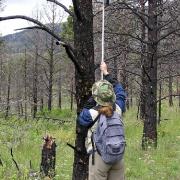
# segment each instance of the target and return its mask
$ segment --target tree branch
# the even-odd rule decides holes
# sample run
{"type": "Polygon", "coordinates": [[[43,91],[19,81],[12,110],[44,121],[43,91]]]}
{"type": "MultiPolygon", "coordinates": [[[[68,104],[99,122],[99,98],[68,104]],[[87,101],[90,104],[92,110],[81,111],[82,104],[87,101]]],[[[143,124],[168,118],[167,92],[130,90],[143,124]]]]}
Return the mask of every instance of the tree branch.
{"type": "Polygon", "coordinates": [[[77,20],[82,21],[82,15],[79,8],[79,0],[72,0],[74,9],[74,12],[77,18],[77,20]]]}
{"type": "Polygon", "coordinates": [[[77,71],[80,75],[83,75],[80,65],[79,65],[75,56],[75,54],[73,50],[69,45],[66,44],[62,46],[64,47],[69,58],[71,59],[75,66],[77,71]]]}
{"type": "Polygon", "coordinates": [[[61,3],[55,0],[48,0],[46,1],[52,2],[63,8],[65,12],[67,12],[70,16],[74,17],[74,13],[71,11],[65,6],[61,3]]]}
{"type": "MultiPolygon", "coordinates": [[[[35,28],[41,29],[47,32],[51,35],[56,39],[57,39],[59,44],[61,44],[65,49],[68,55],[68,56],[72,61],[79,74],[82,74],[81,68],[75,55],[74,49],[68,44],[64,42],[62,42],[62,39],[52,31],[46,26],[37,20],[34,19],[26,16],[18,15],[16,15],[12,16],[0,17],[0,21],[3,21],[13,19],[22,19],[27,20],[36,24],[40,26],[27,27],[28,30],[29,29],[37,29],[35,28]]],[[[26,28],[20,28],[22,29],[26,29],[26,28]]]]}
{"type": "Polygon", "coordinates": [[[149,30],[153,30],[152,29],[148,24],[144,18],[143,16],[145,15],[141,16],[142,15],[138,13],[137,10],[138,9],[134,9],[127,4],[127,3],[123,1],[124,2],[117,2],[121,5],[123,5],[127,8],[133,12],[133,14],[137,16],[144,24],[149,30]]]}
{"type": "Polygon", "coordinates": [[[61,41],[62,39],[57,35],[52,32],[54,31],[52,31],[46,26],[39,21],[29,17],[21,15],[15,15],[13,16],[0,17],[0,21],[3,21],[13,19],[22,19],[35,23],[33,24],[37,24],[39,26],[28,27],[26,27],[30,29],[34,29],[36,28],[41,29],[49,33],[50,34],[59,41],[60,41],[62,45],[66,43],[61,41]]]}
{"type": "Polygon", "coordinates": [[[168,57],[168,56],[172,55],[180,50],[175,49],[177,50],[173,50],[173,51],[163,55],[159,56],[157,56],[157,59],[164,58],[168,57]]]}
{"type": "Polygon", "coordinates": [[[177,32],[178,31],[180,31],[180,28],[176,29],[175,29],[171,31],[163,36],[161,36],[161,38],[154,43],[157,44],[164,39],[173,34],[177,32]]]}
{"type": "MultiPolygon", "coordinates": [[[[144,41],[143,39],[138,36],[133,36],[132,34],[126,33],[118,33],[105,31],[105,33],[110,34],[112,34],[122,36],[128,36],[141,42],[147,44],[151,44],[147,41],[144,41]]],[[[99,33],[101,33],[100,31],[99,33]]]]}
{"type": "Polygon", "coordinates": [[[180,95],[176,94],[172,94],[174,95],[168,95],[157,100],[156,103],[157,103],[161,100],[163,100],[167,98],[172,96],[173,97],[179,97],[180,95]]]}
{"type": "Polygon", "coordinates": [[[14,158],[13,153],[12,147],[11,149],[11,156],[14,163],[18,171],[20,171],[19,167],[17,163],[14,158]]]}

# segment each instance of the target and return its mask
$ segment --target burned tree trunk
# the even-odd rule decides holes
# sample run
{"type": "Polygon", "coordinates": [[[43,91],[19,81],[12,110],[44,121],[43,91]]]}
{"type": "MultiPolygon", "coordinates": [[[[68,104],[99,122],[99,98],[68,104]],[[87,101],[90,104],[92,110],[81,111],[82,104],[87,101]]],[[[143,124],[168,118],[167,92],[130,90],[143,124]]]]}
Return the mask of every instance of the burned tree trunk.
{"type": "MultiPolygon", "coordinates": [[[[92,4],[92,0],[80,0],[78,1],[73,1],[74,5],[74,9],[76,16],[74,20],[74,47],[76,47],[76,51],[75,53],[82,70],[80,74],[76,68],[75,77],[76,100],[77,104],[77,114],[78,116],[83,107],[85,103],[91,95],[91,88],[95,80],[94,63],[94,58],[93,35],[93,21],[92,4]]],[[[82,130],[84,129],[79,125],[77,120],[76,131],[77,135],[76,137],[75,146],[76,148],[74,156],[73,175],[73,180],[83,180],[87,179],[88,171],[88,157],[86,153],[85,146],[85,139],[87,132],[82,130]]]]}
{"type": "Polygon", "coordinates": [[[7,94],[6,108],[5,118],[8,118],[10,107],[10,96],[11,82],[11,75],[9,71],[8,77],[8,81],[7,94]]]}
{"type": "Polygon", "coordinates": [[[148,30],[148,46],[147,48],[148,52],[147,59],[144,63],[143,68],[145,75],[145,95],[146,99],[145,104],[145,111],[144,126],[143,130],[142,147],[143,149],[147,149],[148,146],[151,145],[155,147],[157,146],[157,94],[157,33],[157,14],[156,16],[157,10],[157,4],[158,4],[157,0],[153,0],[153,1],[149,0],[148,3],[148,24],[150,28],[148,30]]]}
{"type": "Polygon", "coordinates": [[[37,117],[36,116],[37,110],[37,101],[38,101],[37,97],[38,89],[37,91],[38,77],[38,47],[36,44],[35,57],[34,68],[33,72],[34,70],[33,75],[33,108],[32,106],[33,114],[33,118],[37,117]]]}
{"type": "MultiPolygon", "coordinates": [[[[171,74],[171,68],[169,67],[169,80],[168,81],[169,81],[168,90],[169,90],[169,106],[171,107],[171,106],[173,106],[173,96],[172,96],[173,95],[173,78],[171,74]]],[[[170,65],[169,65],[170,66],[170,65]]]]}
{"type": "Polygon", "coordinates": [[[25,48],[25,52],[24,67],[24,102],[25,100],[24,105],[24,111],[25,115],[24,113],[25,117],[25,120],[27,120],[27,57],[26,50],[25,48]]]}
{"type": "Polygon", "coordinates": [[[74,79],[73,81],[74,78],[72,77],[71,84],[71,88],[70,97],[71,97],[70,104],[70,108],[72,112],[73,109],[74,95],[73,92],[74,94],[74,79]]]}
{"type": "Polygon", "coordinates": [[[159,105],[158,103],[159,109],[158,108],[159,112],[158,119],[158,124],[160,124],[161,118],[161,103],[162,89],[162,82],[159,82],[159,105]]]}
{"type": "Polygon", "coordinates": [[[51,178],[55,176],[55,171],[56,155],[56,144],[53,138],[52,137],[47,135],[44,139],[44,143],[42,151],[42,156],[41,160],[40,171],[43,175],[48,176],[51,178]]]}
{"type": "MultiPolygon", "coordinates": [[[[145,102],[146,98],[144,93],[145,91],[145,73],[143,69],[142,67],[141,69],[141,84],[140,99],[140,118],[143,119],[145,118],[145,107],[146,103],[145,102]]],[[[145,59],[146,46],[142,41],[141,48],[141,68],[142,66],[143,67],[145,59]]],[[[141,34],[141,39],[144,41],[146,37],[146,27],[144,23],[142,23],[141,30],[142,31],[141,34]]],[[[145,13],[145,0],[141,0],[140,3],[141,1],[141,9],[142,13],[145,13]]]]}
{"type": "Polygon", "coordinates": [[[58,85],[58,106],[60,110],[62,107],[62,100],[61,95],[62,97],[61,93],[62,89],[62,85],[61,72],[61,68],[59,71],[58,85]]]}

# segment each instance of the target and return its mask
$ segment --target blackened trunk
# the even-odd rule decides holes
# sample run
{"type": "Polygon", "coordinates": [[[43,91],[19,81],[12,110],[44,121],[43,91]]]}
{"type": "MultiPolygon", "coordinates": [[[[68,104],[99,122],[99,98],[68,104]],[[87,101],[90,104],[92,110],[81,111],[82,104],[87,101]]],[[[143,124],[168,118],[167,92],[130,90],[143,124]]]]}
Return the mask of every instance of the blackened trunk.
{"type": "Polygon", "coordinates": [[[160,124],[161,118],[161,103],[162,89],[162,82],[160,82],[159,85],[159,105],[157,106],[159,106],[158,110],[159,110],[158,120],[158,124],[160,124]]]}
{"type": "Polygon", "coordinates": [[[133,89],[132,85],[129,89],[129,94],[130,98],[129,96],[130,102],[131,103],[129,103],[131,108],[132,106],[133,108],[133,89]]]}
{"type": "Polygon", "coordinates": [[[61,88],[62,84],[61,80],[62,82],[61,77],[61,68],[59,71],[58,86],[58,106],[60,110],[62,107],[62,101],[61,94],[62,86],[61,88]]]}
{"type": "Polygon", "coordinates": [[[126,108],[129,109],[129,100],[128,85],[128,75],[126,71],[127,65],[127,53],[125,52],[123,56],[122,73],[121,71],[122,82],[121,80],[123,88],[125,89],[128,95],[128,97],[126,101],[126,108]]]}
{"type": "Polygon", "coordinates": [[[55,171],[56,155],[56,144],[52,137],[48,136],[44,138],[44,142],[45,141],[43,146],[42,153],[40,169],[40,172],[44,174],[43,175],[47,176],[51,178],[53,178],[55,175],[55,171]]]}
{"type": "Polygon", "coordinates": [[[179,108],[180,106],[180,97],[179,84],[179,77],[177,77],[177,84],[176,82],[177,86],[177,95],[179,95],[178,100],[179,98],[179,108]]]}
{"type": "Polygon", "coordinates": [[[155,13],[157,13],[157,0],[149,0],[148,3],[148,16],[149,14],[148,23],[150,28],[148,30],[148,42],[152,42],[148,45],[148,55],[143,66],[143,68],[145,75],[145,98],[146,96],[145,105],[145,116],[143,133],[142,144],[142,148],[145,149],[150,145],[157,147],[157,96],[157,42],[157,17],[155,13]]]}
{"type": "Polygon", "coordinates": [[[8,78],[8,82],[7,95],[6,108],[5,118],[8,118],[10,107],[10,96],[11,82],[11,75],[9,71],[8,78]]]}
{"type": "Polygon", "coordinates": [[[44,100],[42,95],[40,102],[41,101],[40,107],[40,111],[43,111],[44,107],[44,100]]]}
{"type": "MultiPolygon", "coordinates": [[[[93,35],[93,21],[92,4],[92,0],[79,0],[77,4],[82,18],[78,18],[78,20],[76,16],[74,23],[74,47],[76,47],[76,56],[78,60],[78,62],[81,66],[82,70],[83,71],[81,75],[76,71],[75,74],[75,84],[76,94],[77,110],[77,114],[78,116],[83,107],[85,103],[91,95],[91,88],[95,80],[94,65],[94,58],[93,35]]],[[[73,172],[73,180],[83,180],[87,179],[88,171],[88,157],[85,150],[85,139],[87,132],[82,130],[84,129],[79,125],[77,120],[76,131],[77,135],[76,137],[75,146],[78,151],[75,151],[74,157],[73,172]],[[82,153],[78,153],[79,150],[82,153]]]]}
{"type": "Polygon", "coordinates": [[[52,107],[52,94],[53,80],[54,64],[54,38],[52,38],[51,41],[51,47],[50,52],[49,56],[50,54],[49,65],[49,77],[48,82],[49,80],[48,84],[49,82],[48,87],[48,110],[51,111],[52,107]]]}
{"type": "Polygon", "coordinates": [[[169,87],[168,85],[169,93],[169,105],[170,107],[173,106],[173,95],[172,97],[173,91],[173,76],[172,78],[171,73],[169,73],[169,87]]]}
{"type": "Polygon", "coordinates": [[[26,50],[25,48],[25,53],[24,68],[24,98],[25,102],[24,105],[25,121],[27,118],[27,57],[26,50]]]}
{"type": "MultiPolygon", "coordinates": [[[[145,92],[146,85],[145,82],[145,76],[146,76],[144,71],[142,67],[141,70],[141,85],[140,100],[140,118],[143,119],[145,118],[145,104],[146,106],[145,99],[146,101],[145,92]]],[[[144,65],[145,59],[146,46],[142,41],[141,48],[141,67],[145,66],[144,65]]],[[[141,35],[141,39],[144,41],[146,37],[146,28],[144,23],[143,22],[141,28],[142,30],[141,35]]],[[[141,9],[142,13],[145,13],[145,1],[143,0],[141,2],[141,9]]]]}
{"type": "Polygon", "coordinates": [[[33,80],[33,118],[37,117],[36,116],[37,110],[37,90],[38,76],[38,46],[36,46],[35,58],[34,67],[34,72],[33,77],[34,75],[33,80]]]}
{"type": "Polygon", "coordinates": [[[73,79],[75,78],[72,78],[71,83],[71,90],[70,94],[71,98],[70,105],[71,112],[73,109],[74,95],[73,92],[74,94],[74,80],[73,79]]]}
{"type": "Polygon", "coordinates": [[[118,72],[117,61],[117,57],[115,57],[113,61],[113,73],[112,73],[114,78],[117,79],[118,79],[118,72]]]}

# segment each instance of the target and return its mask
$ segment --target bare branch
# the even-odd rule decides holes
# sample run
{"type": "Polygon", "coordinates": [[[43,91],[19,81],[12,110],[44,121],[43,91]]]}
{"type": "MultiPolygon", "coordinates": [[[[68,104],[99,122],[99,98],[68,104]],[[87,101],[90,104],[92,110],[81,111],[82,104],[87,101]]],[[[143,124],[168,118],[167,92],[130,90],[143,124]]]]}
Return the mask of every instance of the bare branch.
{"type": "Polygon", "coordinates": [[[172,55],[180,50],[175,49],[177,50],[173,50],[173,51],[163,55],[159,56],[157,56],[158,60],[160,58],[165,58],[172,55]]]}
{"type": "Polygon", "coordinates": [[[14,163],[18,171],[20,172],[19,166],[18,165],[14,158],[13,153],[12,147],[11,149],[11,156],[14,163]]]}
{"type": "Polygon", "coordinates": [[[79,0],[72,0],[75,14],[78,20],[81,21],[82,21],[82,15],[79,8],[79,0]]]}
{"type": "Polygon", "coordinates": [[[127,8],[132,11],[132,13],[138,17],[144,24],[149,30],[153,30],[152,29],[148,24],[144,18],[144,14],[142,17],[142,15],[138,13],[137,9],[135,9],[131,7],[125,2],[124,1],[122,2],[117,2],[121,5],[123,5],[127,8]]]}
{"type": "MultiPolygon", "coordinates": [[[[68,56],[72,61],[75,66],[75,69],[76,67],[78,73],[81,74],[82,74],[81,67],[79,64],[74,52],[74,49],[68,44],[64,42],[62,42],[62,39],[52,31],[46,26],[37,20],[34,19],[26,16],[18,15],[16,15],[12,16],[0,17],[0,21],[3,21],[13,19],[24,19],[34,23],[40,26],[27,27],[28,30],[29,29],[37,29],[35,28],[41,29],[47,32],[59,41],[57,42],[60,43],[65,49],[68,55],[68,56]]],[[[22,28],[22,29],[26,29],[27,28],[22,28]]]]}
{"type": "Polygon", "coordinates": [[[65,6],[61,3],[55,0],[48,0],[46,1],[52,2],[63,8],[65,12],[67,12],[70,16],[74,17],[74,13],[71,11],[65,6]]]}
{"type": "MultiPolygon", "coordinates": [[[[151,44],[147,41],[144,41],[143,39],[138,36],[133,36],[132,34],[126,33],[118,33],[105,31],[105,33],[110,34],[112,34],[122,36],[128,36],[141,42],[147,44],[151,44]]],[[[98,33],[102,33],[100,32],[95,32],[98,33]]]]}
{"type": "Polygon", "coordinates": [[[163,100],[167,98],[172,96],[173,97],[179,97],[180,95],[178,94],[172,94],[174,95],[169,95],[161,98],[156,101],[157,103],[161,100],[163,100]]]}
{"type": "Polygon", "coordinates": [[[180,31],[180,28],[176,29],[175,29],[162,36],[161,37],[158,41],[155,42],[155,44],[157,44],[164,39],[173,34],[179,31],[180,31]]]}
{"type": "Polygon", "coordinates": [[[174,74],[176,75],[167,76],[159,78],[158,81],[169,78],[170,77],[179,77],[180,75],[180,74],[174,74]]]}
{"type": "MultiPolygon", "coordinates": [[[[13,19],[22,19],[35,23],[33,24],[37,24],[39,26],[38,29],[41,29],[47,32],[57,39],[59,42],[60,40],[62,45],[66,43],[64,42],[62,42],[60,37],[52,32],[50,29],[39,21],[29,17],[21,15],[16,15],[12,16],[0,17],[0,21],[3,21],[13,19]]],[[[33,28],[37,28],[37,26],[33,26],[35,27],[31,27],[33,28]]]]}
{"type": "Polygon", "coordinates": [[[75,66],[78,73],[82,75],[83,74],[80,66],[77,61],[76,56],[75,58],[75,54],[72,48],[69,47],[71,46],[65,45],[62,46],[64,47],[69,58],[71,59],[75,66]]]}

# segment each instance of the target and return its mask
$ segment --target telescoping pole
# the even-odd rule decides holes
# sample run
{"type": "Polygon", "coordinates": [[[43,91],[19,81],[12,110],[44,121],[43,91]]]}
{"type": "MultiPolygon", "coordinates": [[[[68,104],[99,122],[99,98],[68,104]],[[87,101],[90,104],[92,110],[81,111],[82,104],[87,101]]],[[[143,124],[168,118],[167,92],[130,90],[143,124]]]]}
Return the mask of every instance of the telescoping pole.
{"type": "MultiPolygon", "coordinates": [[[[103,0],[103,2],[102,7],[103,5],[102,10],[102,56],[101,63],[104,62],[104,26],[105,22],[104,24],[105,14],[104,16],[105,12],[104,13],[105,2],[104,1],[106,0],[103,0]]],[[[101,70],[101,80],[103,80],[103,73],[101,70]]]]}

